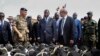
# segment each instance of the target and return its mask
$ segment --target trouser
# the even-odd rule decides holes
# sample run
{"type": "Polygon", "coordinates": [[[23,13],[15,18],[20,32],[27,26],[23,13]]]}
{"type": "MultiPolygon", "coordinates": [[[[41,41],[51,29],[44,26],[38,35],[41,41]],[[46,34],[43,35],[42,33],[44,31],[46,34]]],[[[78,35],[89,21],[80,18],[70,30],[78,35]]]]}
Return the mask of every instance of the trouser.
{"type": "Polygon", "coordinates": [[[64,45],[64,40],[62,35],[60,36],[59,37],[57,42],[60,44],[64,45]]]}
{"type": "Polygon", "coordinates": [[[100,51],[100,39],[96,45],[97,49],[99,49],[100,51]]]}
{"type": "Polygon", "coordinates": [[[94,37],[90,36],[85,36],[84,40],[83,41],[84,45],[88,47],[90,49],[94,47],[96,47],[96,40],[92,39],[94,37]]]}
{"type": "Polygon", "coordinates": [[[5,41],[3,37],[2,33],[0,33],[0,44],[6,45],[8,42],[9,41],[5,41]]]}

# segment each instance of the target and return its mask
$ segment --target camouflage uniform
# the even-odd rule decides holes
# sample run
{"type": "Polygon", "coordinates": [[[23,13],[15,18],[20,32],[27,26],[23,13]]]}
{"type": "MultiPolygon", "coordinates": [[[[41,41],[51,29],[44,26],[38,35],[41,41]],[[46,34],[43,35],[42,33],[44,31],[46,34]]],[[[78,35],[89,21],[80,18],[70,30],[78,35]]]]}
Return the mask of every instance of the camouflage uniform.
{"type": "Polygon", "coordinates": [[[97,35],[97,22],[91,19],[92,20],[86,20],[84,23],[84,29],[83,33],[84,31],[83,44],[89,47],[95,47],[96,46],[96,42],[97,38],[96,39],[97,35]]]}
{"type": "Polygon", "coordinates": [[[20,42],[25,43],[29,40],[28,37],[28,33],[29,31],[27,27],[27,23],[26,19],[20,16],[17,16],[16,20],[15,21],[15,25],[19,31],[22,35],[22,38],[19,37],[18,34],[15,33],[15,39],[16,43],[22,43],[20,42]]]}

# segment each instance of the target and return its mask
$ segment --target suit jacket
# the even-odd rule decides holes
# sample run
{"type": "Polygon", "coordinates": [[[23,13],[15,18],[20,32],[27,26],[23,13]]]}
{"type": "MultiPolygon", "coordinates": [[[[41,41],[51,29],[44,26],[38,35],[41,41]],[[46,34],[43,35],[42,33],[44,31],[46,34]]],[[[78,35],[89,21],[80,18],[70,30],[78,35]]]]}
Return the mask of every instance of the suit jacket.
{"type": "Polygon", "coordinates": [[[12,37],[11,33],[10,24],[6,21],[4,21],[2,31],[0,37],[1,42],[0,40],[1,44],[7,44],[8,42],[12,42],[12,37]]]}
{"type": "Polygon", "coordinates": [[[55,33],[56,31],[55,36],[55,41],[59,42],[58,41],[59,36],[58,38],[59,34],[58,36],[59,32],[59,26],[61,19],[57,19],[59,20],[55,20],[55,25],[56,23],[55,29],[56,27],[55,31],[56,29],[55,33]]]}
{"type": "Polygon", "coordinates": [[[41,36],[40,34],[41,40],[41,41],[46,43],[50,43],[55,36],[55,31],[56,27],[55,29],[55,23],[53,19],[49,17],[47,24],[45,18],[42,19],[40,23],[41,31],[41,36]]]}
{"type": "Polygon", "coordinates": [[[33,36],[33,37],[38,38],[36,37],[40,37],[40,31],[41,27],[40,26],[40,21],[39,23],[37,22],[35,23],[34,23],[32,28],[33,36]]]}
{"type": "MultiPolygon", "coordinates": [[[[59,34],[57,35],[61,36],[62,35],[63,37],[64,43],[64,44],[69,46],[70,44],[70,40],[73,40],[75,37],[76,27],[73,19],[69,16],[68,16],[65,22],[63,30],[63,35],[61,34],[61,25],[62,19],[60,22],[59,30],[59,34]]],[[[59,38],[60,38],[60,37],[59,36],[59,38]]]]}

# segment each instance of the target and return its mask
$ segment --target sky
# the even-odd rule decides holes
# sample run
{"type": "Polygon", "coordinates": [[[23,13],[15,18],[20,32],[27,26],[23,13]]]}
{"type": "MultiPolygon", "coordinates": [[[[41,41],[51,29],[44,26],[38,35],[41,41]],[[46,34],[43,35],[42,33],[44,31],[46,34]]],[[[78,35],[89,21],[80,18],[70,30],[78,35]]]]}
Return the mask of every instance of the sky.
{"type": "Polygon", "coordinates": [[[100,10],[99,12],[100,8],[100,2],[99,4],[100,0],[0,0],[0,11],[4,12],[6,16],[6,18],[9,16],[14,16],[14,17],[19,14],[19,11],[21,7],[24,7],[28,9],[28,15],[32,16],[34,18],[38,17],[36,16],[39,15],[43,16],[43,12],[45,9],[49,9],[50,11],[50,16],[53,16],[56,11],[56,7],[57,9],[58,5],[61,9],[63,5],[66,4],[66,10],[68,11],[68,15],[71,16],[72,16],[72,15],[75,11],[78,15],[78,19],[80,19],[84,17],[88,11],[92,11],[93,13],[93,19],[97,21],[98,21],[98,20],[100,17],[100,10]]]}

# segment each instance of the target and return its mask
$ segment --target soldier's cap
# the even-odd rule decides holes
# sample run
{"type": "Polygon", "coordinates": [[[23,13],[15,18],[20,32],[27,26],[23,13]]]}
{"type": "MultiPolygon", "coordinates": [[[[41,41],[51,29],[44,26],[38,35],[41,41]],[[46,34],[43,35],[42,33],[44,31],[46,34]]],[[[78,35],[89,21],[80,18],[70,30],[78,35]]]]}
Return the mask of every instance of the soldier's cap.
{"type": "Polygon", "coordinates": [[[27,9],[26,8],[22,8],[19,10],[23,11],[27,11],[27,9]]]}
{"type": "Polygon", "coordinates": [[[90,14],[93,14],[92,11],[87,12],[88,16],[90,14]]]}

